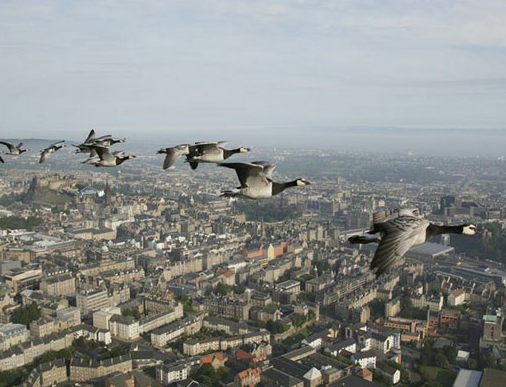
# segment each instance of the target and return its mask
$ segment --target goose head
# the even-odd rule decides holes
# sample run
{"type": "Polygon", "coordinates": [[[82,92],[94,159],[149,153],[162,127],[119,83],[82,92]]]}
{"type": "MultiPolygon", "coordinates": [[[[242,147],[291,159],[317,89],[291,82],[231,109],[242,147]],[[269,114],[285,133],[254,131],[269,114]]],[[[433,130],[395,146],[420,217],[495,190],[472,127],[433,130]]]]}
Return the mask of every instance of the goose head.
{"type": "Polygon", "coordinates": [[[478,231],[476,226],[471,224],[469,225],[463,225],[462,228],[462,234],[467,235],[474,235],[478,234],[478,231]]]}
{"type": "Polygon", "coordinates": [[[300,178],[296,180],[296,185],[299,186],[304,186],[312,184],[308,181],[302,178],[300,178]]]}
{"type": "Polygon", "coordinates": [[[239,149],[239,153],[246,153],[251,151],[251,149],[246,147],[240,147],[239,149]]]}

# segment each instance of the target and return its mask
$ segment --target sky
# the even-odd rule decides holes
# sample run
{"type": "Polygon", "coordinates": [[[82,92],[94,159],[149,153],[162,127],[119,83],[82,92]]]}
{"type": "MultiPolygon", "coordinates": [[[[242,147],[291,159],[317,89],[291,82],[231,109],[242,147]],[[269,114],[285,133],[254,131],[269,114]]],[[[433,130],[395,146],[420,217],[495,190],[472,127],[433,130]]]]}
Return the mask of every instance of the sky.
{"type": "MultiPolygon", "coordinates": [[[[246,140],[256,145],[343,147],[339,131],[354,131],[352,142],[373,144],[372,137],[384,138],[381,130],[394,128],[408,142],[401,147],[409,148],[410,129],[437,138],[437,130],[466,129],[475,133],[470,144],[475,144],[482,130],[506,129],[506,0],[292,0],[60,0],[0,0],[0,138],[84,138],[90,129],[147,141],[170,143],[215,139],[246,140]]],[[[396,143],[397,134],[390,135],[386,144],[396,143]]]]}

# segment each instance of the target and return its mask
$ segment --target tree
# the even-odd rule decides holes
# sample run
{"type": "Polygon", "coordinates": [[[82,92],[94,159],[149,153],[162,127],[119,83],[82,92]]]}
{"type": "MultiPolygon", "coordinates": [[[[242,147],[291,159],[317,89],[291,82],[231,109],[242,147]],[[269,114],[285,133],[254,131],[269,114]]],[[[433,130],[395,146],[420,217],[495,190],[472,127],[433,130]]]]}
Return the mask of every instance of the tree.
{"type": "Polygon", "coordinates": [[[215,289],[215,293],[216,293],[223,296],[227,295],[230,289],[230,286],[226,284],[220,283],[216,285],[215,289]]]}
{"type": "Polygon", "coordinates": [[[191,303],[187,296],[183,295],[180,300],[180,301],[183,306],[184,313],[185,312],[193,312],[194,310],[192,306],[191,307],[191,303]]]}
{"type": "Polygon", "coordinates": [[[305,322],[306,322],[307,318],[306,316],[301,314],[296,313],[292,316],[292,320],[295,326],[298,327],[302,326],[305,322]]]}
{"type": "Polygon", "coordinates": [[[433,381],[435,380],[437,376],[437,372],[430,368],[429,368],[424,367],[420,369],[420,373],[422,377],[423,380],[429,381],[433,381]]]}
{"type": "Polygon", "coordinates": [[[12,318],[12,322],[25,325],[28,327],[31,322],[37,320],[41,317],[41,311],[36,302],[32,302],[30,305],[16,309],[13,314],[12,318]]]}
{"type": "Polygon", "coordinates": [[[318,275],[322,275],[325,271],[329,271],[331,268],[330,264],[329,264],[328,260],[320,260],[322,261],[317,261],[316,265],[318,273],[318,275]]]}
{"type": "Polygon", "coordinates": [[[246,286],[242,285],[238,284],[240,285],[234,285],[233,290],[235,294],[243,294],[245,292],[246,288],[246,286]]]}
{"type": "Polygon", "coordinates": [[[470,358],[469,358],[467,362],[467,368],[473,370],[478,370],[478,361],[476,359],[470,358]]]}
{"type": "Polygon", "coordinates": [[[497,363],[493,356],[486,356],[485,358],[484,356],[482,363],[482,367],[483,369],[488,368],[496,369],[497,367],[497,363]]]}
{"type": "Polygon", "coordinates": [[[131,316],[135,318],[135,319],[139,319],[141,318],[140,313],[137,308],[133,307],[131,308],[127,308],[123,310],[122,311],[122,315],[125,316],[131,316]]]}
{"type": "Polygon", "coordinates": [[[281,321],[277,321],[269,320],[266,324],[266,329],[270,331],[273,334],[282,333],[289,329],[289,327],[287,324],[283,324],[281,321]]]}
{"type": "Polygon", "coordinates": [[[224,367],[220,367],[216,372],[210,363],[206,363],[198,370],[194,377],[198,381],[208,387],[217,387],[220,385],[220,381],[225,381],[228,375],[228,369],[224,367]]]}
{"type": "Polygon", "coordinates": [[[0,229],[26,229],[31,230],[35,227],[39,226],[43,221],[43,219],[34,216],[30,216],[26,218],[22,218],[17,216],[11,216],[7,217],[0,218],[0,229]]]}
{"type": "Polygon", "coordinates": [[[374,371],[373,376],[373,380],[378,384],[385,387],[390,387],[392,386],[392,382],[390,378],[384,374],[379,371],[374,371]]]}
{"type": "Polygon", "coordinates": [[[127,353],[126,352],[123,348],[116,346],[115,346],[108,351],[102,355],[101,360],[103,360],[120,356],[121,356],[127,353]]]}
{"type": "Polygon", "coordinates": [[[21,367],[19,368],[7,371],[0,371],[0,387],[8,387],[17,385],[21,384],[27,373],[26,369],[21,367]]]}
{"type": "Polygon", "coordinates": [[[435,356],[434,361],[436,366],[446,369],[449,369],[450,365],[449,361],[448,360],[445,355],[441,353],[437,353],[435,356]]]}
{"type": "Polygon", "coordinates": [[[397,363],[394,361],[385,361],[385,364],[389,365],[391,367],[399,370],[401,374],[401,385],[408,386],[411,382],[410,377],[408,372],[401,364],[397,363]]]}

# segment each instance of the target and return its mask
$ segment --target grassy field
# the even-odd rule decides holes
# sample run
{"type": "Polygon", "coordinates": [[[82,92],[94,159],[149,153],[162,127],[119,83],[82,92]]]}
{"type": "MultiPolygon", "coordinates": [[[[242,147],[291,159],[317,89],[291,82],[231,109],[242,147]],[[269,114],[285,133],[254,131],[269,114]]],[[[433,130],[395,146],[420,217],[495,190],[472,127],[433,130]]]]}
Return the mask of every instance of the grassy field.
{"type": "Polygon", "coordinates": [[[452,387],[457,374],[454,372],[440,368],[431,366],[420,366],[420,371],[423,377],[430,380],[435,380],[439,382],[444,387],[452,387]]]}

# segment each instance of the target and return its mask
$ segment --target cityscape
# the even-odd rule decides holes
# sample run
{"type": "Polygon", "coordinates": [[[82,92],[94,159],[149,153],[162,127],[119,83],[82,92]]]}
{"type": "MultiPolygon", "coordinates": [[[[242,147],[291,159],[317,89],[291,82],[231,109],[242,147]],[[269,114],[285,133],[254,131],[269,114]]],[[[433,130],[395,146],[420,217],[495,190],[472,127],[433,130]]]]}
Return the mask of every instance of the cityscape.
{"type": "MultiPolygon", "coordinates": [[[[0,171],[0,264],[1,286],[0,366],[2,386],[227,386],[304,387],[329,386],[459,386],[474,380],[480,386],[501,386],[506,379],[505,285],[505,161],[501,158],[424,157],[411,154],[355,153],[313,149],[260,148],[236,157],[247,162],[258,159],[275,160],[278,166],[273,176],[280,181],[305,176],[312,185],[291,189],[265,201],[220,197],[223,188],[232,186],[235,176],[230,170],[203,163],[195,172],[182,160],[169,169],[162,169],[163,158],[150,148],[135,149],[136,159],[113,169],[99,169],[83,163],[66,147],[41,164],[37,152],[7,159],[0,171]],[[439,224],[475,223],[481,232],[473,237],[446,233],[412,249],[387,272],[377,278],[369,268],[376,244],[350,244],[347,239],[369,231],[375,212],[397,208],[416,208],[426,219],[439,224]]],[[[53,141],[25,140],[27,148],[42,149],[53,141]]]]}
{"type": "Polygon", "coordinates": [[[506,387],[506,0],[0,0],[0,387],[506,387]]]}

